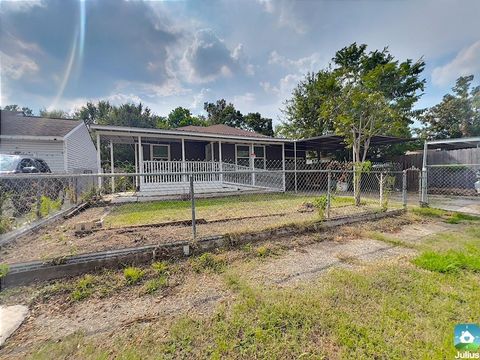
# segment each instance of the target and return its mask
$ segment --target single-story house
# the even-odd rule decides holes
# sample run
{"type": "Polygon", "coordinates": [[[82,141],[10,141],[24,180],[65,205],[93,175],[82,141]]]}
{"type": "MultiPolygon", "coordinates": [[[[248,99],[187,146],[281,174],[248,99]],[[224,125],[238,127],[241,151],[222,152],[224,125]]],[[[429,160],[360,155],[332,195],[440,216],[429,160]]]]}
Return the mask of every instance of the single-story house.
{"type": "Polygon", "coordinates": [[[9,154],[27,155],[45,160],[54,173],[94,173],[98,171],[96,149],[89,132],[83,121],[63,119],[55,119],[32,116],[26,116],[21,112],[6,111],[0,110],[0,153],[9,154]]]}
{"type": "MultiPolygon", "coordinates": [[[[201,184],[204,191],[226,191],[259,189],[263,190],[284,191],[288,186],[290,175],[282,170],[293,170],[313,153],[319,160],[322,153],[346,147],[342,138],[337,136],[322,136],[308,139],[298,140],[271,137],[221,124],[206,127],[196,126],[187,126],[175,129],[157,129],[102,125],[92,125],[90,129],[96,139],[98,172],[104,172],[102,165],[105,159],[101,158],[101,144],[106,142],[110,149],[110,164],[107,171],[115,173],[115,144],[130,144],[134,153],[135,173],[146,174],[136,178],[136,186],[140,193],[180,194],[188,192],[188,178],[181,173],[196,173],[194,179],[197,184],[201,184]]],[[[396,142],[397,138],[379,136],[372,139],[372,145],[396,142]]],[[[111,181],[112,189],[115,181],[111,181]]]]}

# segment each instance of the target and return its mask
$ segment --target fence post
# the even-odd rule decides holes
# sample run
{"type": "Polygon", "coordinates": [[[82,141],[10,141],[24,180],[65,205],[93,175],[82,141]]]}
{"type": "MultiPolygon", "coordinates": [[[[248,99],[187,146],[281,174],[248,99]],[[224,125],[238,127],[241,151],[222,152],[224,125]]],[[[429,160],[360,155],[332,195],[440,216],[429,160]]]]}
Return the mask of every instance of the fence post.
{"type": "Polygon", "coordinates": [[[427,176],[427,168],[426,168],[422,170],[421,175],[421,180],[422,178],[421,185],[421,197],[420,206],[425,207],[423,206],[428,206],[427,187],[428,189],[427,176]]]}
{"type": "Polygon", "coordinates": [[[402,177],[402,194],[403,208],[406,209],[407,207],[407,170],[403,170],[402,177]]]}
{"type": "Polygon", "coordinates": [[[380,193],[379,195],[380,203],[381,208],[383,205],[383,191],[384,179],[384,175],[382,171],[380,174],[380,177],[379,189],[380,193]]]}
{"type": "Polygon", "coordinates": [[[331,172],[332,171],[328,170],[327,185],[327,195],[326,214],[326,218],[329,219],[330,217],[331,198],[331,172]]]}
{"type": "Polygon", "coordinates": [[[196,212],[195,203],[194,184],[194,180],[193,175],[190,175],[190,194],[191,200],[192,220],[192,228],[193,238],[195,241],[196,237],[196,212]]]}

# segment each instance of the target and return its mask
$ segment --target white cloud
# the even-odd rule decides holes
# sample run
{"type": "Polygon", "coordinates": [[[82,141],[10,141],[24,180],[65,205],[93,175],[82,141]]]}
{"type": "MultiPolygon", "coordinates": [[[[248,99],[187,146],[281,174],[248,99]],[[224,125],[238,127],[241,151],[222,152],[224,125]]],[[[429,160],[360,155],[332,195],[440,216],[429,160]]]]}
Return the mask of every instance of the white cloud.
{"type": "Polygon", "coordinates": [[[5,1],[1,0],[0,3],[0,13],[9,11],[12,12],[25,12],[30,10],[35,7],[39,6],[44,8],[45,4],[43,0],[11,0],[5,1]]]}
{"type": "Polygon", "coordinates": [[[305,34],[308,29],[304,21],[298,17],[295,11],[295,2],[287,0],[257,0],[262,6],[263,4],[264,11],[270,14],[276,18],[278,26],[283,27],[289,28],[293,30],[299,34],[305,34]]]}
{"type": "Polygon", "coordinates": [[[2,51],[0,53],[2,72],[8,77],[12,79],[17,80],[25,76],[31,75],[37,73],[39,69],[38,65],[33,59],[28,56],[24,54],[19,53],[14,56],[10,56],[2,51]]]}
{"type": "Polygon", "coordinates": [[[316,52],[311,54],[311,55],[293,60],[281,55],[275,50],[269,54],[268,64],[272,64],[279,65],[283,67],[288,69],[295,70],[301,73],[306,73],[312,71],[317,71],[326,64],[326,61],[323,61],[321,56],[316,52]]]}
{"type": "Polygon", "coordinates": [[[432,73],[432,81],[435,85],[439,85],[441,86],[451,84],[460,76],[471,75],[471,74],[478,75],[480,72],[480,39],[468,47],[461,50],[451,62],[443,66],[436,67],[432,73]]]}
{"type": "Polygon", "coordinates": [[[115,84],[115,91],[120,92],[125,92],[136,93],[149,98],[157,98],[189,94],[191,90],[183,87],[180,82],[175,78],[170,78],[160,85],[152,83],[136,82],[124,81],[120,81],[115,84]]]}
{"type": "Polygon", "coordinates": [[[203,110],[203,103],[205,102],[207,95],[212,91],[208,88],[202,88],[199,93],[198,93],[194,95],[192,105],[191,105],[193,109],[198,110],[203,110]]]}

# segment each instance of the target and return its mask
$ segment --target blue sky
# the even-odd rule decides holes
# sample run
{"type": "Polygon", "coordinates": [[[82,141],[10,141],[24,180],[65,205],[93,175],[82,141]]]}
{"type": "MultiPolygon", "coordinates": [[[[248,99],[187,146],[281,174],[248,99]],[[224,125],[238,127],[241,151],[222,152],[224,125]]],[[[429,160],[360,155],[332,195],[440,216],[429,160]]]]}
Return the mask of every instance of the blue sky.
{"type": "Polygon", "coordinates": [[[190,108],[194,114],[203,113],[203,102],[223,98],[233,103],[244,113],[258,111],[277,122],[281,115],[280,109],[294,87],[306,72],[318,70],[326,66],[337,50],[353,42],[368,44],[371,50],[387,46],[398,60],[424,58],[427,64],[424,76],[427,80],[426,92],[417,107],[430,106],[439,102],[460,75],[473,74],[480,79],[480,0],[448,1],[444,0],[304,1],[226,0],[188,1],[137,1],[101,0],[74,1],[64,0],[42,1],[2,1],[0,5],[1,106],[14,103],[37,110],[41,108],[60,108],[70,111],[89,101],[106,99],[114,103],[143,102],[161,116],[178,106],[190,108]]]}

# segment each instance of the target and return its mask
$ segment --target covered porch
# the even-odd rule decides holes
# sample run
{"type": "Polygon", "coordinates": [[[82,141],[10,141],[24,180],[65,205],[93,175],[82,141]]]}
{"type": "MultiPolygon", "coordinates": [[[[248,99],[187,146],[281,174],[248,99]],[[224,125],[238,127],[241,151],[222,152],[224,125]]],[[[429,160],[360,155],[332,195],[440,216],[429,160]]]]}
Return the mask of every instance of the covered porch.
{"type": "MultiPolygon", "coordinates": [[[[180,195],[189,193],[190,174],[198,190],[205,193],[213,192],[258,191],[285,191],[285,153],[285,144],[288,140],[267,137],[239,136],[229,136],[177,130],[148,129],[93,125],[97,146],[97,157],[98,171],[102,173],[108,172],[115,174],[115,164],[118,157],[116,150],[121,145],[128,145],[131,152],[131,161],[135,174],[135,191],[137,196],[180,195]]],[[[115,178],[111,177],[111,193],[115,192],[115,178]]]]}

